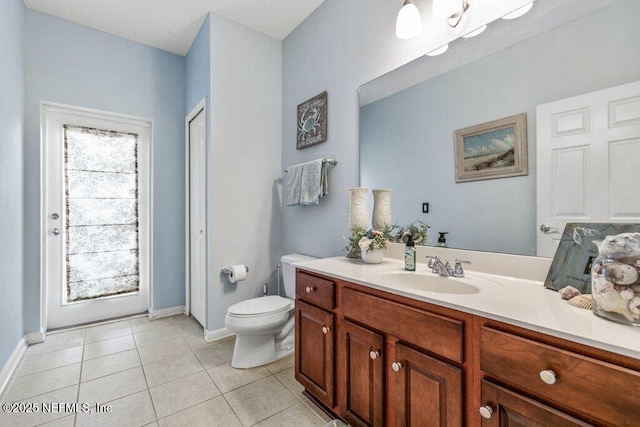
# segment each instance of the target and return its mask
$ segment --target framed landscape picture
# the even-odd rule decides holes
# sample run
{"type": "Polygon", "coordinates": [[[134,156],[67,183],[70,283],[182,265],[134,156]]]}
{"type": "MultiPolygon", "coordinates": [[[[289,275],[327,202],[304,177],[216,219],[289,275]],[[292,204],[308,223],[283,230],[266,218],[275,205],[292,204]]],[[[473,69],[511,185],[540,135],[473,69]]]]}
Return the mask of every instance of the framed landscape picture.
{"type": "Polygon", "coordinates": [[[462,182],[519,176],[528,174],[526,112],[501,119],[455,131],[455,150],[456,182],[462,182]]]}

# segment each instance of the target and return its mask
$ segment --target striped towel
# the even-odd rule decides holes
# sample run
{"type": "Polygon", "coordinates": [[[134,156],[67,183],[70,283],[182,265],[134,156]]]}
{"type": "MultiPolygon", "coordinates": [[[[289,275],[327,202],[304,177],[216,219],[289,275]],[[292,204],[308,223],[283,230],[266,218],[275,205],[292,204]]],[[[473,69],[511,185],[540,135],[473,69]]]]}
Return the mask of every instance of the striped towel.
{"type": "Polygon", "coordinates": [[[287,206],[301,205],[306,206],[318,205],[320,198],[328,194],[328,184],[326,163],[321,159],[289,167],[288,171],[287,206]]]}

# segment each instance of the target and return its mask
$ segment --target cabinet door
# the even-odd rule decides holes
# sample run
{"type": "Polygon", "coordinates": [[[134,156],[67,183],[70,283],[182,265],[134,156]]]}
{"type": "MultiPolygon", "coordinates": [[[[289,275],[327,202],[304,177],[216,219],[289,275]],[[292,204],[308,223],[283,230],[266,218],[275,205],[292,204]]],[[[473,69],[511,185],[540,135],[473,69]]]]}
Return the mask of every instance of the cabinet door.
{"type": "Polygon", "coordinates": [[[462,370],[398,343],[395,347],[395,360],[389,361],[391,370],[390,374],[389,404],[394,406],[395,417],[392,421],[395,426],[463,426],[463,409],[462,370]]]}
{"type": "Polygon", "coordinates": [[[345,377],[342,383],[343,391],[343,417],[351,426],[382,426],[384,422],[384,362],[383,347],[384,341],[381,335],[345,320],[340,325],[340,342],[341,348],[345,349],[344,366],[345,377]]]}
{"type": "Polygon", "coordinates": [[[487,381],[482,380],[482,404],[486,406],[481,407],[482,421],[482,426],[489,427],[515,427],[524,426],[531,427],[538,426],[542,427],[547,426],[561,427],[566,426],[588,426],[588,424],[534,400],[521,395],[487,381]]]}
{"type": "Polygon", "coordinates": [[[301,302],[296,301],[296,344],[295,377],[307,390],[331,408],[334,404],[334,318],[333,314],[301,302]]]}

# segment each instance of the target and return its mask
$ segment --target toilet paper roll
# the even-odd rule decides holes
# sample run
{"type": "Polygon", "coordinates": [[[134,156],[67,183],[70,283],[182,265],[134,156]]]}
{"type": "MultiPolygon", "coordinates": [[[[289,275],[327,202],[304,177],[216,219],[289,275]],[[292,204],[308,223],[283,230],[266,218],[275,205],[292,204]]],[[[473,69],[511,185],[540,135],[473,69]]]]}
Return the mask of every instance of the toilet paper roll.
{"type": "Polygon", "coordinates": [[[235,283],[246,279],[247,271],[246,272],[246,267],[243,265],[231,265],[233,266],[229,267],[231,274],[229,275],[229,279],[231,283],[235,283]]]}

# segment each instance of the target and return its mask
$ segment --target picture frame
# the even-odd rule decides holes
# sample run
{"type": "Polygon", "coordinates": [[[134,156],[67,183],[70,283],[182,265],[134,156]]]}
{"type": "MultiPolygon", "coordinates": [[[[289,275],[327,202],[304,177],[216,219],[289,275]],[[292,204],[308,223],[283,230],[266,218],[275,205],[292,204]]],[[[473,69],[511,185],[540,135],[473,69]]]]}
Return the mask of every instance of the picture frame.
{"type": "Polygon", "coordinates": [[[528,175],[527,136],[527,127],[526,112],[515,115],[454,131],[455,143],[455,161],[456,183],[528,175]]]}
{"type": "Polygon", "coordinates": [[[325,91],[296,106],[297,108],[297,136],[296,149],[302,149],[326,141],[327,137],[328,115],[327,92],[325,91]]]}

